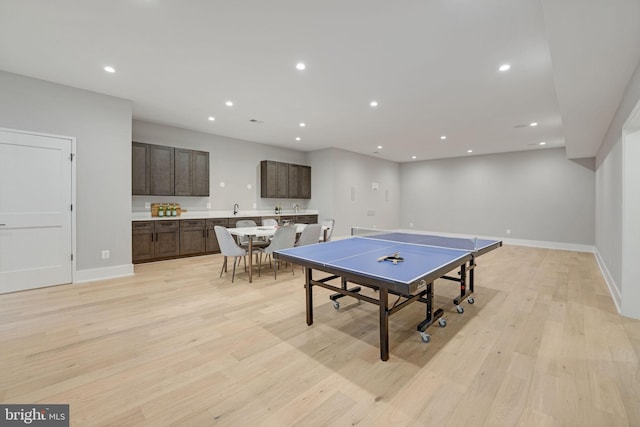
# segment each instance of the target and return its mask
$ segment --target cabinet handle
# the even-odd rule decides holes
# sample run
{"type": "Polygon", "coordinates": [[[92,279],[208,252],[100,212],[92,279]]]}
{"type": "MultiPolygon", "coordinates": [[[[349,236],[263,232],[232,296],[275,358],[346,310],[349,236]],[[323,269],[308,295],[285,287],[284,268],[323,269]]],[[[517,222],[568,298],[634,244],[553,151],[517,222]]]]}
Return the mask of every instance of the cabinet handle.
{"type": "Polygon", "coordinates": [[[155,235],[156,241],[158,241],[158,232],[156,232],[155,235]]]}
{"type": "Polygon", "coordinates": [[[151,242],[154,242],[154,234],[152,231],[151,236],[151,242]]]}

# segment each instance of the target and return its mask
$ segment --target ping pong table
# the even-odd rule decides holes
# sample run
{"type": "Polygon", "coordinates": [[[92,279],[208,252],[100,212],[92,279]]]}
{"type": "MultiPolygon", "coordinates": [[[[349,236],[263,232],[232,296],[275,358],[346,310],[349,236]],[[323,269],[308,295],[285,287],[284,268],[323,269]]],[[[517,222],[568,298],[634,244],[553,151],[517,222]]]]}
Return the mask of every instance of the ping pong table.
{"type": "Polygon", "coordinates": [[[379,310],[380,358],[385,362],[389,357],[389,316],[417,301],[426,304],[426,318],[416,326],[423,342],[429,342],[430,336],[424,331],[437,320],[443,328],[447,322],[441,317],[444,313],[442,307],[434,311],[434,280],[441,278],[459,283],[461,293],[453,301],[459,314],[464,311],[460,304],[466,295],[468,303],[473,304],[475,258],[501,246],[502,242],[498,240],[450,237],[424,234],[352,228],[352,237],[345,239],[276,251],[274,257],[305,267],[306,311],[306,321],[309,326],[313,323],[313,286],[319,286],[336,292],[330,296],[335,309],[339,309],[338,299],[347,296],[378,305],[379,310]],[[360,293],[362,286],[377,290],[378,299],[360,293]],[[326,277],[313,279],[313,270],[329,273],[326,277]],[[389,295],[398,297],[397,301],[389,306],[389,295]],[[328,282],[340,279],[340,287],[328,282]],[[457,277],[448,274],[458,269],[457,277]],[[352,288],[347,287],[348,283],[360,285],[352,288]],[[470,279],[467,287],[467,273],[470,279]]]}

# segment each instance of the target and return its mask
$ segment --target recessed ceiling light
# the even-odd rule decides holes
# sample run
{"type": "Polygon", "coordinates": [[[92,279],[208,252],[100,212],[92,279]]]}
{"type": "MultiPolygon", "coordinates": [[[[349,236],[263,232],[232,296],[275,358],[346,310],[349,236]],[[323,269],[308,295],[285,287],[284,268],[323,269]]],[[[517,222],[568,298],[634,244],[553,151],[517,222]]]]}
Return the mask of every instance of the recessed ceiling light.
{"type": "Polygon", "coordinates": [[[378,148],[376,149],[381,149],[384,147],[380,145],[376,147],[378,148]]]}
{"type": "Polygon", "coordinates": [[[106,72],[111,73],[115,73],[115,68],[111,66],[105,66],[104,69],[106,72]]]}
{"type": "Polygon", "coordinates": [[[471,153],[474,151],[470,149],[466,151],[468,152],[466,153],[471,153]]]}
{"type": "Polygon", "coordinates": [[[230,107],[233,106],[233,102],[231,101],[227,101],[226,100],[225,105],[230,107]]]}
{"type": "Polygon", "coordinates": [[[305,127],[306,125],[306,123],[302,122],[300,122],[299,125],[301,127],[305,127]]]}
{"type": "Polygon", "coordinates": [[[370,102],[370,106],[372,107],[376,107],[378,106],[378,102],[374,100],[370,102]]]}
{"type": "Polygon", "coordinates": [[[210,121],[215,121],[215,118],[213,116],[209,116],[208,119],[210,121]]]}
{"type": "Polygon", "coordinates": [[[546,143],[545,141],[541,141],[540,143],[539,141],[539,145],[543,146],[547,144],[546,143]]]}
{"type": "Polygon", "coordinates": [[[440,137],[441,140],[445,140],[448,138],[444,135],[443,135],[441,136],[440,137]]]}
{"type": "Polygon", "coordinates": [[[414,155],[415,156],[410,157],[413,159],[416,159],[418,157],[414,155]]]}
{"type": "Polygon", "coordinates": [[[538,123],[536,122],[532,122],[528,125],[532,127],[538,126],[538,123]]]}
{"type": "Polygon", "coordinates": [[[296,141],[300,141],[302,139],[300,137],[296,137],[295,139],[296,141]]]}
{"type": "Polygon", "coordinates": [[[510,64],[503,64],[499,67],[499,71],[504,72],[504,71],[508,71],[510,68],[511,67],[510,64]]]}
{"type": "Polygon", "coordinates": [[[306,69],[306,65],[304,63],[300,62],[299,61],[296,65],[296,69],[300,70],[304,70],[306,69]]]}

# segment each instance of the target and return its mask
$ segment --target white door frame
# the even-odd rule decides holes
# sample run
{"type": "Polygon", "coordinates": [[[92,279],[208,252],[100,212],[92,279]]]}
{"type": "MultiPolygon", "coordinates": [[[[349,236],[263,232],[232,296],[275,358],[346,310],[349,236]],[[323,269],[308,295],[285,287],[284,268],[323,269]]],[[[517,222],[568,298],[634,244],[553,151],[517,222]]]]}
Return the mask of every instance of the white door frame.
{"type": "Polygon", "coordinates": [[[72,271],[71,272],[71,283],[75,283],[76,279],[76,262],[77,258],[76,233],[76,213],[77,209],[76,198],[76,138],[68,136],[22,130],[0,127],[0,130],[8,132],[46,137],[50,137],[68,140],[71,142],[71,154],[73,157],[71,164],[71,201],[73,208],[71,212],[71,234],[72,254],[73,256],[71,264],[72,271]]]}

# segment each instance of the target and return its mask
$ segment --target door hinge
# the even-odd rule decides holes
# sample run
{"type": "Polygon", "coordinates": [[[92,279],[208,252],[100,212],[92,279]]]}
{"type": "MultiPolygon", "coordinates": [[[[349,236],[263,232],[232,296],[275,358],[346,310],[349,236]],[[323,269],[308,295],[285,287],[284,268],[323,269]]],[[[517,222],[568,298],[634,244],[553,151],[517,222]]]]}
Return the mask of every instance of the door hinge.
{"type": "Polygon", "coordinates": [[[74,257],[72,253],[70,256],[71,261],[73,261],[74,257]]]}
{"type": "Polygon", "coordinates": [[[71,203],[70,208],[70,210],[73,211],[73,206],[71,203]]]}
{"type": "Polygon", "coordinates": [[[75,155],[76,154],[72,153],[70,155],[70,161],[73,161],[75,155]]]}

